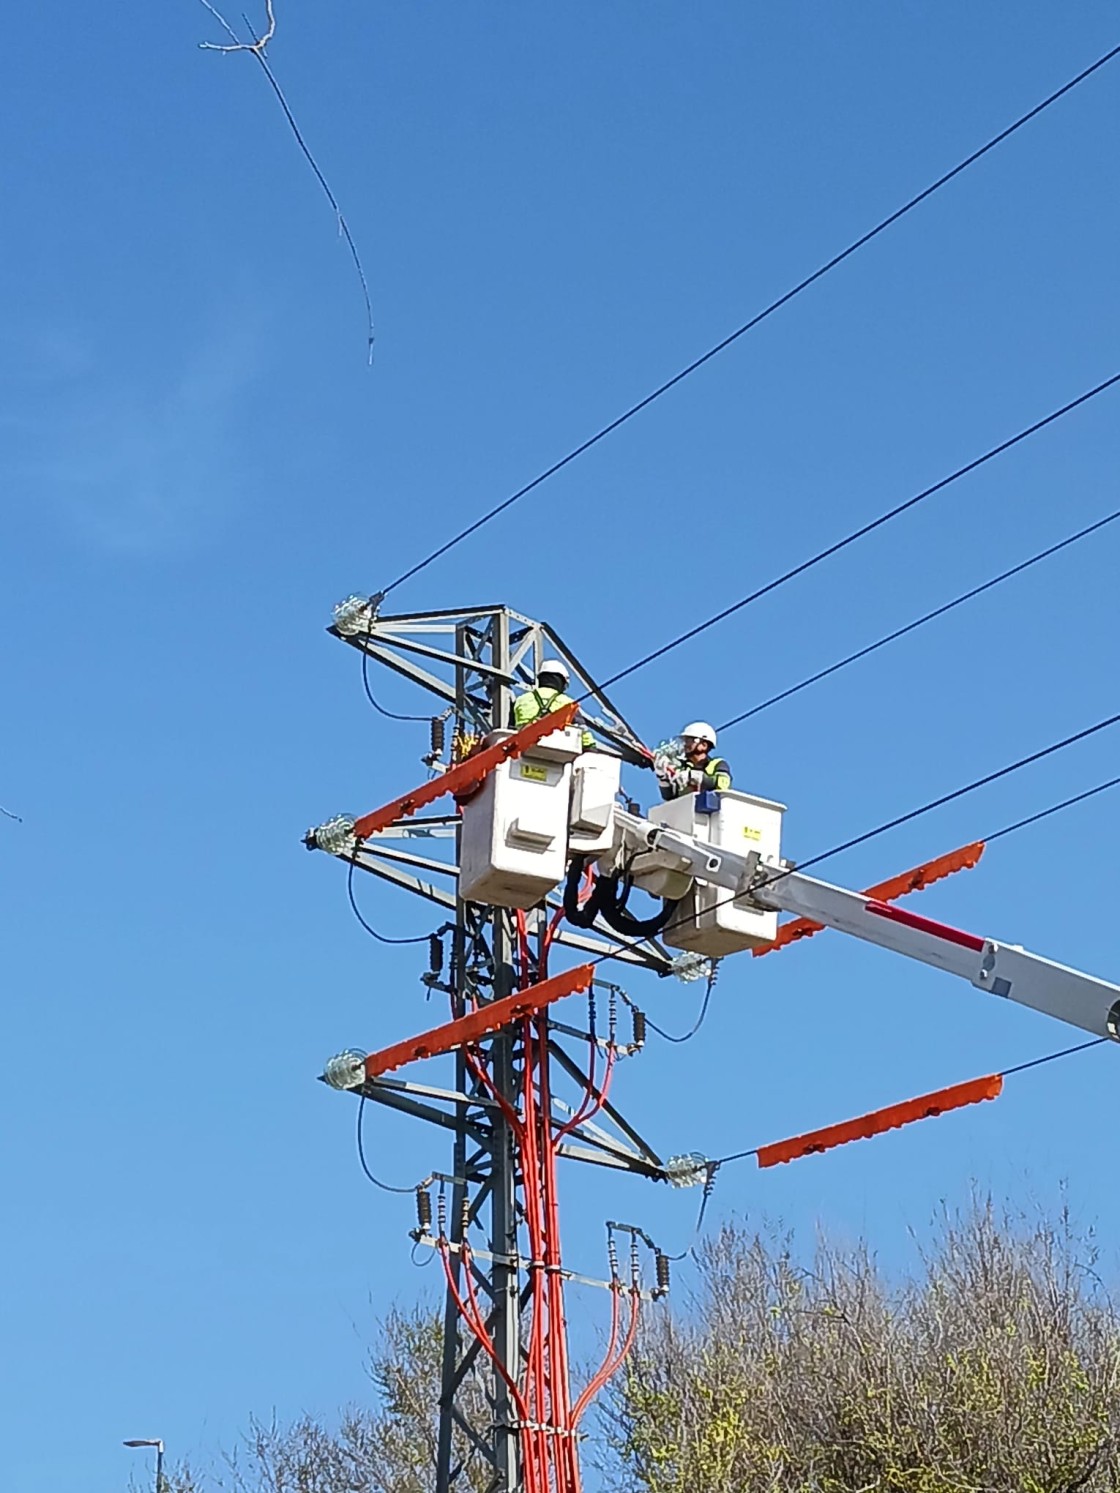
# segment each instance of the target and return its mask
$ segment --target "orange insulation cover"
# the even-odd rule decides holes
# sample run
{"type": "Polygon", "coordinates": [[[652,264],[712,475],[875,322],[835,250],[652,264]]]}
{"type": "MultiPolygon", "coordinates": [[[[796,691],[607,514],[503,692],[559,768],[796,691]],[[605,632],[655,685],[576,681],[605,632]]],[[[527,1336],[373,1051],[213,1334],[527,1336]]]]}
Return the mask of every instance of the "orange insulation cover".
{"type": "Polygon", "coordinates": [[[970,1104],[997,1098],[1002,1091],[1003,1077],[998,1074],[975,1079],[872,1112],[861,1117],[760,1148],[757,1154],[759,1167],[767,1167],[825,1151],[855,1140],[866,1139],[916,1121],[936,1116],[970,1104]]]}
{"type": "Polygon", "coordinates": [[[589,988],[593,978],[593,965],[585,964],[479,1008],[441,1026],[367,1056],[365,1060],[366,1079],[372,1079],[412,1061],[434,1056],[477,1041],[519,1018],[536,1014],[558,999],[589,988]]]}
{"type": "MultiPolygon", "coordinates": [[[[985,842],[980,840],[941,856],[866,890],[863,895],[881,901],[889,902],[926,887],[962,869],[970,869],[977,864],[985,848],[985,842]]],[[[775,940],[752,950],[752,954],[757,957],[781,948],[821,931],[824,926],[807,918],[796,918],[781,926],[775,940]]]]}
{"type": "Polygon", "coordinates": [[[445,794],[466,795],[477,789],[489,774],[505,761],[520,755],[544,736],[571,724],[578,707],[573,702],[528,724],[507,738],[469,757],[446,772],[357,821],[354,827],[355,838],[361,840],[407,816],[445,794]]]}

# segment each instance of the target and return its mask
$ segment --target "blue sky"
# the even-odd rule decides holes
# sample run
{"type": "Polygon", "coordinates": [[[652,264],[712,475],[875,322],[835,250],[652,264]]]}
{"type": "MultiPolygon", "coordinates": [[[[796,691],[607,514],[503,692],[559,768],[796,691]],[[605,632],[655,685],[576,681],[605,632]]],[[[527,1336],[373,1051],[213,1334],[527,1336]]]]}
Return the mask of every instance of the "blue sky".
{"type": "MultiPolygon", "coordinates": [[[[146,8],[129,0],[74,23],[27,5],[9,17],[0,91],[6,241],[0,385],[6,727],[0,798],[24,823],[0,820],[6,989],[4,1306],[6,1480],[21,1493],[122,1488],[133,1466],[120,1438],[152,1435],[203,1462],[255,1412],[327,1411],[368,1392],[361,1365],[373,1313],[435,1285],[408,1265],[409,1206],[365,1185],[353,1159],[353,1105],[313,1081],[325,1057],[344,1045],[376,1046],[424,1023],[414,952],[375,947],[348,914],[340,868],[300,849],[302,830],[336,811],[370,809],[416,780],[424,728],[384,723],[362,700],[354,656],[322,633],[335,599],[378,586],[595,429],[1117,41],[1112,5],[723,4],[279,5],[272,63],[354,230],[373,292],[377,359],[366,368],[361,293],[327,207],[252,60],[197,50],[217,33],[201,4],[146,8]]],[[[907,220],[396,596],[402,609],[501,601],[548,621],[604,676],[1117,370],[1116,62],[907,220]]],[[[787,852],[800,859],[1114,711],[1120,533],[1112,529],[726,737],[740,785],[788,803],[787,852]]],[[[1061,1047],[1065,1028],[826,934],[776,958],[727,964],[705,1032],[685,1048],[652,1047],[620,1077],[618,1097],[664,1149],[727,1152],[1061,1047]]],[[[1116,506],[1117,397],[1113,392],[619,688],[620,704],[651,741],[698,715],[721,720],[1116,506]]],[[[1077,1214],[1115,1238],[1115,1053],[1106,1048],[1012,1081],[1001,1102],[771,1173],[727,1169],[712,1208],[868,1236],[893,1269],[936,1210],[978,1181],[1017,1201],[1053,1201],[1064,1178],[1077,1214]]],[[[978,869],[923,894],[921,910],[1117,979],[1114,851],[1120,803],[1107,795],[993,847],[978,869]]],[[[829,864],[835,880],[862,886],[1112,775],[1117,739],[1108,733],[829,864]]],[[[567,1174],[569,1261],[601,1269],[603,1217],[620,1207],[610,1178],[567,1174]]],[[[370,1152],[399,1183],[447,1161],[429,1134],[373,1116],[370,1152]]],[[[696,1196],[635,1185],[624,1206],[673,1247],[688,1236],[696,1196]]],[[[426,932],[425,908],[368,881],[362,903],[381,927],[426,932]]],[[[632,990],[665,1025],[690,1024],[696,990],[650,980],[632,990]]],[[[384,699],[406,712],[424,703],[390,678],[384,699]]],[[[601,1301],[575,1308],[588,1340],[601,1301]]]]}

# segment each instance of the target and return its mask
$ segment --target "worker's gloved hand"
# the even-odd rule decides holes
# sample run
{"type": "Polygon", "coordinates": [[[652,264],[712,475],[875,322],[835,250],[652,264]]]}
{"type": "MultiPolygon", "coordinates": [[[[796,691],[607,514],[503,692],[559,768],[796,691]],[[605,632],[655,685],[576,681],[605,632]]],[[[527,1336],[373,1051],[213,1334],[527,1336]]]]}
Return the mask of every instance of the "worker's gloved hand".
{"type": "Polygon", "coordinates": [[[702,790],[704,782],[704,772],[698,769],[689,769],[682,775],[689,791],[697,792],[702,790]]]}

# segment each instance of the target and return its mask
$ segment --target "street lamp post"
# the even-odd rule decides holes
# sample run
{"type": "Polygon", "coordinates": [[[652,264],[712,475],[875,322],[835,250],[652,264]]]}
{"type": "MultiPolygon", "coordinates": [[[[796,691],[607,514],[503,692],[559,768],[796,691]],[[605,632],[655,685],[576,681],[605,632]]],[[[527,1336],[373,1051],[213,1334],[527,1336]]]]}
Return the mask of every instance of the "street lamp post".
{"type": "Polygon", "coordinates": [[[147,1448],[151,1447],[156,1449],[156,1470],[155,1493],[165,1493],[165,1487],[163,1477],[163,1467],[164,1445],[163,1440],[139,1439],[133,1439],[122,1442],[128,1448],[147,1448]]]}

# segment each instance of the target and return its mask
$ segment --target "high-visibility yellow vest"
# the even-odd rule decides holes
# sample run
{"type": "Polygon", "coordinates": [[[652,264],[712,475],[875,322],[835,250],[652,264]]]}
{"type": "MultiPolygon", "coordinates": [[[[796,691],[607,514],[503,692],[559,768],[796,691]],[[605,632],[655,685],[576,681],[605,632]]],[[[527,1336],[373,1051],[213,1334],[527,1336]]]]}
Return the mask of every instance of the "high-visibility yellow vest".
{"type": "Polygon", "coordinates": [[[713,778],[713,786],[716,791],[724,791],[731,788],[732,781],[731,774],[726,769],[725,759],[711,756],[701,769],[706,777],[713,778]]]}
{"type": "MultiPolygon", "coordinates": [[[[572,703],[571,698],[562,691],[537,686],[518,696],[514,703],[513,716],[515,726],[519,728],[539,719],[544,716],[572,703]]],[[[585,749],[594,746],[594,737],[585,730],[582,734],[582,744],[585,749]]]]}

